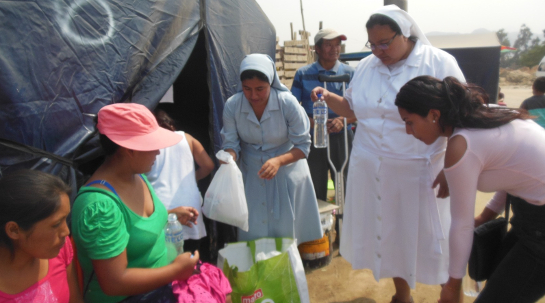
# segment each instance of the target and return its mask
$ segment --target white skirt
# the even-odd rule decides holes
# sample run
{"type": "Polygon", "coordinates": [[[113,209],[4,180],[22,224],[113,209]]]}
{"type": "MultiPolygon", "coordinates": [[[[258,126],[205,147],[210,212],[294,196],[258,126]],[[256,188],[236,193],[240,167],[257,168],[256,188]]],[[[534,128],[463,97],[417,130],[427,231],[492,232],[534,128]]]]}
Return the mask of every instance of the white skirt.
{"type": "Polygon", "coordinates": [[[344,216],[339,253],[356,269],[368,268],[372,270],[377,281],[381,278],[398,277],[405,279],[411,288],[415,288],[416,282],[433,285],[444,283],[448,280],[448,234],[450,227],[450,199],[435,199],[438,206],[430,211],[430,204],[434,201],[428,201],[433,180],[443,165],[443,157],[437,157],[431,165],[424,159],[401,160],[377,155],[366,151],[353,149],[350,161],[344,216]],[[432,211],[439,212],[439,218],[442,228],[442,240],[437,237],[433,227],[432,211]]]}

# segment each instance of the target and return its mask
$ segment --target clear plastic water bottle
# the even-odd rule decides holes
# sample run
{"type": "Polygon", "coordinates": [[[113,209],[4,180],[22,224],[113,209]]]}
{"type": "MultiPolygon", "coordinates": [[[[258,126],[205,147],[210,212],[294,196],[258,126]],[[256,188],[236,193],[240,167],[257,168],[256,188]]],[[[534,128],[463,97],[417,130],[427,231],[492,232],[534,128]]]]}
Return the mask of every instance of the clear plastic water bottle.
{"type": "Polygon", "coordinates": [[[318,94],[318,101],[314,102],[313,107],[314,132],[314,148],[326,148],[328,144],[328,133],[327,128],[328,112],[328,108],[326,103],[322,95],[323,94],[318,94]]]}
{"type": "Polygon", "coordinates": [[[165,235],[167,251],[167,257],[169,261],[175,260],[176,256],[183,253],[184,238],[183,237],[183,228],[181,224],[178,220],[176,214],[172,213],[168,215],[168,221],[164,231],[165,231],[165,235]]]}
{"type": "Polygon", "coordinates": [[[472,279],[469,275],[470,274],[466,274],[463,278],[462,281],[462,285],[463,291],[466,296],[473,297],[477,297],[480,293],[484,287],[483,282],[478,282],[472,279]]]}

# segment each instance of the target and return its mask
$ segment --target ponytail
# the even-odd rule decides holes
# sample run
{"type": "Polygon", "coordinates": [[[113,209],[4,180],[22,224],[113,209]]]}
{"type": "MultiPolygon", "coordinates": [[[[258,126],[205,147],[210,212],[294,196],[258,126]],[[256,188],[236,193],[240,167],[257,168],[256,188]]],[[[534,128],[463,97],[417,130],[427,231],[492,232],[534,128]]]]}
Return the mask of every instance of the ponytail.
{"type": "Polygon", "coordinates": [[[440,111],[441,115],[438,122],[444,132],[445,127],[462,128],[473,128],[486,129],[498,127],[508,123],[516,119],[528,119],[529,116],[525,110],[505,108],[506,107],[489,107],[485,105],[489,99],[485,91],[480,87],[472,84],[466,85],[460,82],[455,77],[447,77],[443,81],[429,76],[421,76],[411,80],[402,87],[397,95],[395,105],[413,113],[426,117],[431,109],[435,109],[440,111]]]}

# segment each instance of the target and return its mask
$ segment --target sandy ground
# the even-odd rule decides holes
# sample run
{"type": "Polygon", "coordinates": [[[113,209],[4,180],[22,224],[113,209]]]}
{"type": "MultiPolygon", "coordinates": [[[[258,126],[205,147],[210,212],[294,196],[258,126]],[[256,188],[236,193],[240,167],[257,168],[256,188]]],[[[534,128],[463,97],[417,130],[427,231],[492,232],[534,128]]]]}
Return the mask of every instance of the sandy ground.
{"type": "MultiPolygon", "coordinates": [[[[316,303],[389,303],[395,290],[391,279],[382,279],[378,282],[374,280],[371,270],[353,270],[350,264],[340,256],[338,254],[338,250],[336,247],[333,252],[333,258],[330,264],[321,268],[307,271],[307,279],[310,295],[311,302],[316,303]]],[[[519,107],[521,102],[525,99],[531,96],[531,88],[527,86],[502,86],[501,91],[505,94],[506,102],[509,107],[519,107]]],[[[420,303],[436,303],[440,292],[440,286],[432,285],[417,284],[417,288],[411,292],[415,302],[420,303]]],[[[479,192],[477,196],[476,205],[476,212],[479,214],[493,194],[479,192]]],[[[475,298],[465,296],[464,302],[468,303],[472,303],[475,298]]],[[[330,195],[334,197],[334,191],[329,191],[330,195]]],[[[538,302],[545,303],[545,297],[538,302]]]]}
{"type": "Polygon", "coordinates": [[[505,100],[506,104],[510,107],[519,107],[522,102],[527,98],[532,97],[532,90],[531,86],[504,86],[500,85],[501,89],[505,96],[505,100]]]}

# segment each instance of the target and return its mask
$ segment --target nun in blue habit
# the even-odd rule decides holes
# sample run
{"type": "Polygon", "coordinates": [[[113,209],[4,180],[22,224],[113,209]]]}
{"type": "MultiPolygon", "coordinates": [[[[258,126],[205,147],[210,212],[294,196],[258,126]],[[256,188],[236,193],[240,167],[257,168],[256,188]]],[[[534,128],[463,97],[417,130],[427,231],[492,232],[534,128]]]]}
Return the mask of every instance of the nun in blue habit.
{"type": "Polygon", "coordinates": [[[287,237],[297,239],[297,244],[323,238],[317,202],[306,159],[310,150],[310,121],[300,104],[287,88],[280,83],[273,60],[268,55],[260,54],[246,55],[241,64],[239,92],[226,101],[223,113],[222,148],[233,156],[242,172],[249,214],[249,232],[238,229],[238,241],[253,240],[264,237],[287,237]]]}

